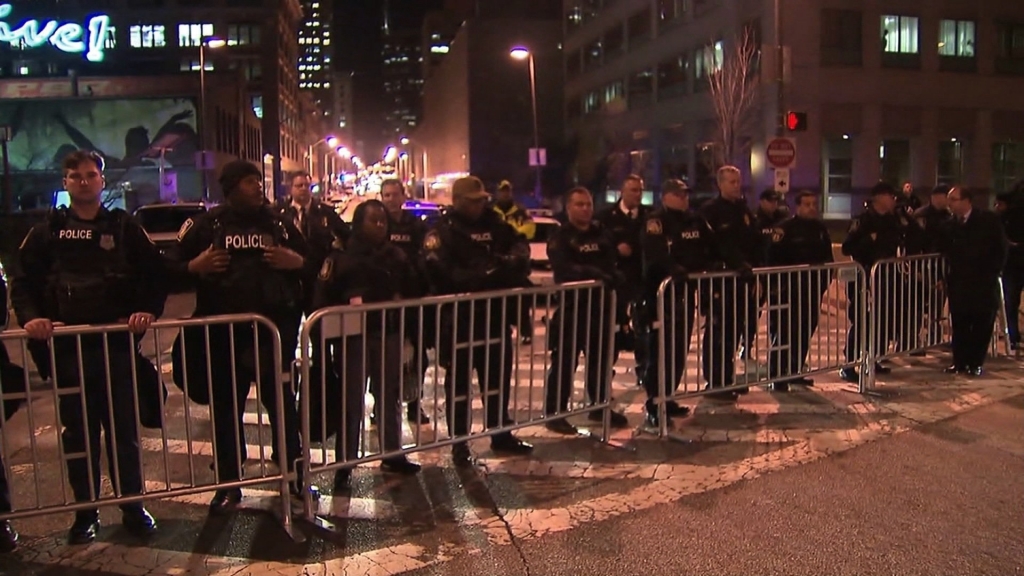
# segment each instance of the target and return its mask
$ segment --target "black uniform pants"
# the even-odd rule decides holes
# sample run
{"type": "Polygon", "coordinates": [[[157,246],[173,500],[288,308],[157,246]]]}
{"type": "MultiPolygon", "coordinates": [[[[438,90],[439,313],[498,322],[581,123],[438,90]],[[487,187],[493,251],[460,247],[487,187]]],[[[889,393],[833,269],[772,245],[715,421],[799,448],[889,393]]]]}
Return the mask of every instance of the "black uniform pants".
{"type": "Polygon", "coordinates": [[[336,352],[342,360],[341,372],[343,376],[343,424],[337,427],[336,446],[336,458],[338,462],[357,459],[362,425],[364,421],[366,385],[368,381],[375,400],[374,408],[380,439],[381,453],[401,449],[402,416],[401,405],[402,336],[398,332],[385,335],[349,336],[337,345],[336,352]]]}
{"type": "MultiPolygon", "coordinates": [[[[81,354],[79,358],[75,337],[55,338],[56,384],[60,390],[59,405],[60,422],[63,427],[61,442],[67,464],[68,477],[76,502],[83,502],[98,499],[100,492],[100,435],[103,431],[111,482],[117,495],[136,495],[142,492],[141,456],[136,418],[136,395],[131,362],[136,343],[127,333],[109,334],[105,354],[102,335],[86,335],[81,337],[81,354]],[[67,390],[80,387],[76,393],[67,390]]],[[[135,504],[121,507],[128,508],[142,506],[135,504]]]]}
{"type": "MultiPolygon", "coordinates": [[[[665,303],[665,316],[660,327],[650,330],[647,335],[647,362],[642,380],[649,402],[657,398],[663,393],[670,396],[678,387],[686,368],[686,362],[695,322],[695,313],[697,302],[696,286],[686,288],[685,297],[674,302],[669,301],[665,303]],[[666,373],[665,380],[659,389],[660,376],[659,363],[662,355],[660,335],[663,331],[665,335],[665,349],[669,355],[665,358],[666,373]]],[[[650,311],[652,318],[657,319],[656,308],[650,311]]],[[[656,298],[651,298],[651,306],[657,306],[656,298]]],[[[670,289],[666,295],[671,296],[674,290],[670,289]]]]}
{"type": "Polygon", "coordinates": [[[513,423],[508,411],[510,399],[513,355],[511,335],[511,328],[504,328],[501,343],[468,346],[464,343],[458,344],[454,353],[442,354],[442,365],[445,369],[446,418],[450,432],[454,437],[468,434],[471,424],[470,382],[473,370],[477,376],[485,408],[487,429],[513,423]]]}
{"type": "Polygon", "coordinates": [[[703,367],[705,378],[712,388],[728,386],[734,383],[735,375],[735,357],[738,336],[745,333],[751,306],[757,306],[755,283],[733,278],[711,278],[710,283],[710,297],[703,302],[703,311],[706,318],[703,341],[703,367]]]}
{"type": "Polygon", "coordinates": [[[809,275],[816,275],[822,272],[808,272],[795,279],[794,285],[781,287],[771,292],[770,299],[772,309],[769,315],[769,329],[771,344],[769,356],[769,375],[774,379],[783,378],[801,373],[809,352],[810,341],[818,326],[821,313],[821,301],[828,284],[827,279],[813,278],[809,275]]]}
{"type": "Polygon", "coordinates": [[[610,333],[613,321],[613,310],[586,310],[569,305],[568,309],[561,307],[552,316],[547,335],[548,348],[551,352],[551,365],[546,380],[545,414],[550,415],[567,411],[569,402],[574,386],[574,376],[579,363],[579,354],[583,353],[585,357],[585,383],[589,405],[606,401],[611,364],[608,354],[610,333]]]}
{"type": "Polygon", "coordinates": [[[1024,288],[1024,265],[1010,265],[1004,270],[1002,278],[1004,296],[1007,327],[1010,343],[1016,346],[1020,344],[1019,311],[1021,300],[1021,293],[1024,288]]]}
{"type": "Polygon", "coordinates": [[[768,299],[768,277],[764,276],[758,278],[755,288],[756,292],[756,298],[755,303],[745,306],[747,316],[745,322],[743,334],[743,357],[753,359],[752,353],[755,349],[756,340],[760,315],[761,311],[768,299]]]}
{"type": "Polygon", "coordinates": [[[868,331],[873,323],[874,327],[873,333],[869,332],[867,338],[874,338],[874,347],[877,354],[885,353],[892,328],[892,320],[889,313],[893,306],[885,298],[891,297],[892,291],[879,290],[876,286],[872,292],[867,313],[862,321],[861,315],[863,291],[867,289],[862,281],[847,282],[848,307],[847,311],[849,326],[845,350],[847,362],[854,362],[859,360],[861,355],[861,331],[868,331]]]}
{"type": "Polygon", "coordinates": [[[231,358],[229,327],[225,325],[210,327],[211,365],[213,372],[213,395],[211,399],[216,453],[216,466],[220,482],[240,479],[242,463],[247,456],[245,427],[243,418],[252,384],[258,380],[259,400],[266,409],[271,426],[272,455],[277,456],[279,434],[284,432],[288,471],[293,470],[295,461],[300,457],[299,423],[294,392],[288,384],[281,391],[283,422],[278,414],[278,393],[272,336],[265,327],[259,326],[256,332],[259,336],[257,348],[251,324],[237,324],[230,327],[234,332],[235,358],[231,358]],[[235,370],[235,380],[232,382],[232,363],[235,370]]]}
{"type": "Polygon", "coordinates": [[[995,290],[993,282],[953,284],[950,288],[949,301],[952,324],[952,349],[954,366],[978,368],[983,366],[991,339],[998,307],[998,295],[995,290]]]}

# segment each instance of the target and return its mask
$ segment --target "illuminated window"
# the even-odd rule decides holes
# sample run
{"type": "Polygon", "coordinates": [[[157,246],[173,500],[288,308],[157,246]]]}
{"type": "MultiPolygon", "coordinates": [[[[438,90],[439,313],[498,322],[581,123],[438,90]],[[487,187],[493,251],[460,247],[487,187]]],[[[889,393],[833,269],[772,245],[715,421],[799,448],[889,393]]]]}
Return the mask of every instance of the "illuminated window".
{"type": "Polygon", "coordinates": [[[162,25],[134,25],[129,28],[129,43],[132,48],[157,48],[166,46],[165,33],[165,27],[162,25]]]}
{"type": "Polygon", "coordinates": [[[890,15],[881,16],[881,28],[883,51],[889,53],[917,54],[919,50],[919,21],[918,17],[890,15]]]}
{"type": "Polygon", "coordinates": [[[106,36],[104,40],[104,45],[105,49],[114,49],[116,46],[116,29],[114,26],[110,26],[107,30],[106,36]]]}
{"type": "MultiPolygon", "coordinates": [[[[200,64],[199,60],[182,59],[180,66],[180,71],[189,71],[196,72],[200,70],[200,64]]],[[[214,70],[213,62],[207,59],[204,63],[204,69],[209,72],[214,70]]]]}
{"type": "MultiPolygon", "coordinates": [[[[260,42],[260,26],[253,24],[242,24],[238,25],[228,25],[227,45],[231,46],[242,45],[258,45],[260,42]]],[[[308,40],[300,38],[298,43],[303,44],[308,40]]]]}
{"type": "Polygon", "coordinates": [[[939,54],[943,56],[971,58],[975,57],[975,23],[970,21],[941,20],[940,27],[938,50],[939,54]]]}
{"type": "Polygon", "coordinates": [[[202,24],[178,24],[179,46],[186,47],[198,47],[202,44],[203,38],[213,36],[214,32],[213,24],[206,23],[202,24]]]}

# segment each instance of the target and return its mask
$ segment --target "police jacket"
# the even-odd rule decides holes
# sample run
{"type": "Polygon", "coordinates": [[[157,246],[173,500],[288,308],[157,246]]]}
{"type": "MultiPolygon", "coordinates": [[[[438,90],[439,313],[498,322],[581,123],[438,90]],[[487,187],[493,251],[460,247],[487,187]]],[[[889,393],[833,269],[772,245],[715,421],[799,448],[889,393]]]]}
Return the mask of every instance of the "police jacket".
{"type": "Polygon", "coordinates": [[[788,210],[784,210],[780,208],[770,213],[767,213],[759,208],[756,212],[756,223],[761,235],[762,256],[760,262],[765,265],[768,261],[768,252],[771,246],[773,239],[778,233],[778,228],[780,224],[789,218],[788,210]]]}
{"type": "Polygon", "coordinates": [[[186,271],[189,262],[211,246],[229,251],[230,261],[227,271],[198,277],[197,281],[196,302],[196,316],[249,313],[266,315],[275,320],[280,313],[296,310],[301,304],[304,279],[310,278],[308,257],[305,269],[293,271],[275,270],[263,260],[264,249],[277,246],[285,247],[307,257],[307,244],[294,225],[268,204],[254,210],[243,210],[224,204],[186,222],[179,231],[178,272],[186,271]]]}
{"type": "Polygon", "coordinates": [[[917,210],[921,209],[922,205],[922,201],[913,193],[909,196],[904,196],[901,191],[897,198],[895,211],[903,214],[911,218],[917,210]]]}
{"type": "Polygon", "coordinates": [[[12,281],[11,300],[21,326],[35,319],[44,318],[69,324],[98,324],[119,322],[138,312],[148,312],[158,317],[162,314],[167,294],[166,269],[159,252],[140,225],[124,211],[101,209],[94,220],[81,219],[68,207],[51,212],[46,222],[35,225],[25,237],[19,250],[21,273],[12,281]]]}
{"type": "MultiPolygon", "coordinates": [[[[343,251],[336,248],[325,260],[319,273],[315,289],[314,304],[317,309],[333,306],[350,305],[355,298],[366,304],[406,299],[417,296],[417,277],[414,265],[400,248],[390,242],[374,245],[359,234],[354,234],[343,251]]],[[[388,310],[383,319],[380,311],[366,314],[366,332],[379,335],[383,328],[391,332],[401,329],[400,310],[388,310]]]]}
{"type": "Polygon", "coordinates": [[[453,294],[524,287],[529,285],[530,261],[530,250],[527,241],[493,211],[485,210],[479,220],[472,222],[453,211],[441,217],[434,228],[425,237],[423,254],[424,266],[434,291],[438,294],[453,294]]]}
{"type": "MultiPolygon", "coordinates": [[[[571,224],[564,225],[551,235],[547,244],[547,254],[552,267],[555,282],[559,284],[592,280],[602,281],[608,289],[616,290],[625,282],[625,277],[616,268],[616,257],[617,249],[612,235],[599,223],[591,222],[587,229],[582,230],[571,224]]],[[[578,293],[566,292],[563,299],[563,308],[567,313],[590,314],[596,317],[600,314],[608,315],[610,311],[602,311],[596,299],[591,305],[590,290],[578,294],[581,298],[574,298],[578,293]]]]}
{"type": "MultiPolygon", "coordinates": [[[[308,207],[305,218],[299,219],[298,211],[289,198],[278,204],[278,209],[285,220],[293,224],[305,241],[311,266],[310,270],[315,273],[331,250],[332,245],[336,240],[342,243],[347,242],[350,236],[350,231],[348,226],[341,218],[333,207],[314,198],[308,207]]],[[[314,277],[309,277],[308,286],[312,287],[314,277]]]]}
{"type": "Polygon", "coordinates": [[[1008,250],[1008,244],[1000,218],[990,211],[974,208],[964,223],[952,223],[943,251],[947,261],[947,270],[946,279],[952,290],[977,291],[978,296],[994,293],[997,280],[1005,264],[1008,250]]]}
{"type": "Polygon", "coordinates": [[[914,211],[914,219],[922,233],[922,248],[925,253],[939,252],[946,236],[949,232],[949,227],[953,220],[952,214],[947,210],[939,210],[929,205],[914,211]]]}
{"type": "Polygon", "coordinates": [[[388,229],[389,241],[404,252],[410,262],[417,263],[420,259],[420,254],[427,231],[427,226],[424,222],[409,211],[402,210],[397,220],[390,213],[388,217],[388,229]]]}
{"type": "Polygon", "coordinates": [[[528,240],[532,240],[536,232],[536,225],[532,218],[520,205],[513,203],[506,212],[499,204],[495,203],[493,206],[494,211],[501,217],[501,219],[511,226],[528,240]]]}
{"type": "Polygon", "coordinates": [[[627,278],[637,278],[641,276],[643,267],[641,238],[645,220],[650,210],[647,206],[640,205],[637,209],[637,217],[631,218],[621,207],[621,201],[605,209],[597,215],[597,220],[611,233],[616,244],[616,253],[618,268],[627,278]],[[631,255],[627,257],[620,256],[617,248],[618,244],[627,244],[631,250],[631,255]]]}
{"type": "Polygon", "coordinates": [[[827,228],[822,220],[807,218],[793,217],[779,224],[771,238],[771,246],[769,250],[769,264],[773,266],[788,266],[824,264],[833,262],[832,242],[827,228]]]}
{"type": "Polygon", "coordinates": [[[732,201],[719,196],[703,205],[701,213],[710,225],[715,234],[719,251],[727,268],[731,270],[743,270],[763,265],[764,252],[764,240],[753,213],[743,199],[732,201]]]}
{"type": "Polygon", "coordinates": [[[842,245],[843,254],[851,257],[865,268],[866,273],[870,274],[870,268],[880,260],[921,253],[923,249],[923,237],[915,221],[901,213],[894,212],[883,215],[869,209],[852,220],[847,236],[842,245]]]}
{"type": "Polygon", "coordinates": [[[643,239],[643,276],[647,298],[653,298],[662,282],[669,276],[680,276],[712,270],[717,267],[721,259],[716,248],[716,239],[711,227],[704,217],[693,211],[672,210],[663,207],[653,212],[646,221],[643,239]]]}

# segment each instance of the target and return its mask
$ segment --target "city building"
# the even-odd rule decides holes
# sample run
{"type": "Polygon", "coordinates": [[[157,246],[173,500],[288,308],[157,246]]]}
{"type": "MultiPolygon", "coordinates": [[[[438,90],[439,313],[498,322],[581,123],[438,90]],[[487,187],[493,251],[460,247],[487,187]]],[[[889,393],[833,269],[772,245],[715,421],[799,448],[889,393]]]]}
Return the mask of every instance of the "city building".
{"type": "Polygon", "coordinates": [[[331,32],[333,16],[333,0],[302,0],[303,18],[298,34],[299,52],[298,68],[299,88],[312,94],[315,105],[324,119],[323,126],[328,130],[336,126],[337,122],[334,100],[335,92],[333,86],[334,78],[332,63],[333,50],[331,32]]]}
{"type": "MultiPolygon", "coordinates": [[[[444,202],[451,179],[469,173],[479,176],[492,189],[500,180],[509,179],[519,192],[533,191],[536,180],[536,169],[529,166],[528,151],[534,146],[530,73],[527,61],[514,60],[509,53],[514,46],[528,47],[535,59],[540,144],[549,150],[548,161],[553,164],[563,138],[563,79],[560,48],[561,26],[558,20],[489,19],[473,17],[462,26],[450,46],[450,51],[425,85],[423,122],[412,135],[408,145],[413,173],[419,175],[427,188],[427,197],[444,202]]],[[[559,175],[549,170],[544,172],[545,190],[557,190],[563,185],[559,175]]]]}
{"type": "Polygon", "coordinates": [[[386,104],[383,136],[387,139],[394,140],[416,128],[421,114],[423,78],[420,33],[417,29],[394,29],[389,27],[386,18],[383,40],[383,65],[382,70],[384,93],[386,104]]]}
{"type": "Polygon", "coordinates": [[[709,88],[709,77],[735,62],[735,48],[746,29],[757,47],[752,74],[761,81],[754,107],[739,136],[739,151],[734,158],[754,191],[775,184],[765,153],[767,142],[777,134],[781,111],[806,113],[807,131],[785,133],[795,141],[796,159],[788,185],[822,192],[828,214],[841,218],[859,207],[864,191],[881,179],[897,184],[906,180],[921,188],[957,181],[980,191],[1003,190],[1024,174],[1024,101],[1018,97],[1024,84],[1024,4],[1018,0],[981,0],[959,3],[913,0],[891,3],[857,0],[788,0],[781,2],[780,37],[775,36],[774,0],[639,0],[631,3],[606,0],[563,0],[567,131],[576,149],[575,172],[580,183],[612,189],[630,172],[642,173],[654,189],[666,177],[684,177],[698,190],[713,191],[713,169],[724,160],[709,88]],[[775,45],[784,46],[781,68],[775,45]]]}
{"type": "Polygon", "coordinates": [[[452,41],[465,19],[463,14],[450,10],[430,11],[424,18],[422,31],[420,52],[423,56],[421,77],[427,82],[449,52],[452,41]]]}
{"type": "MultiPolygon", "coordinates": [[[[237,76],[243,84],[248,105],[226,113],[238,116],[238,109],[259,119],[260,153],[257,159],[266,159],[272,167],[272,183],[281,184],[284,173],[304,168],[307,148],[306,123],[300,112],[297,33],[303,14],[299,0],[109,0],[103,2],[40,0],[12,4],[0,2],[0,19],[11,31],[13,41],[0,44],[0,79],[32,83],[44,78],[117,78],[120,86],[140,84],[152,95],[159,95],[169,76],[204,77],[224,74],[237,76]],[[73,30],[77,41],[58,30],[73,30]]],[[[197,132],[202,135],[202,148],[214,150],[217,118],[211,109],[203,113],[202,97],[194,120],[197,132]]],[[[96,97],[83,91],[71,96],[74,100],[96,97]]],[[[233,143],[235,156],[241,156],[240,139],[233,143]]],[[[138,119],[141,125],[152,124],[157,119],[138,119]]],[[[212,99],[212,84],[203,92],[212,99]]],[[[11,120],[0,116],[0,125],[11,120]]],[[[11,147],[19,146],[16,137],[11,147]]],[[[217,192],[211,185],[211,196],[217,192]]],[[[249,125],[239,120],[238,126],[249,125]]]]}
{"type": "Polygon", "coordinates": [[[333,111],[333,118],[335,122],[327,132],[335,135],[342,142],[350,146],[354,144],[353,119],[354,93],[354,74],[350,71],[335,71],[333,75],[332,87],[333,111]]]}

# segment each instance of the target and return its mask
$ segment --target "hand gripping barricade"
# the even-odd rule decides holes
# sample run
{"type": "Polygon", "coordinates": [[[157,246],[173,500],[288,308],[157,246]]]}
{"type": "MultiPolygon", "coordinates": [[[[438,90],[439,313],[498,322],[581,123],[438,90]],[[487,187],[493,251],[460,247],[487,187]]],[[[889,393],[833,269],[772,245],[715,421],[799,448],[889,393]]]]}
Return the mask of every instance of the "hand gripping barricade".
{"type": "MultiPolygon", "coordinates": [[[[272,421],[282,427],[287,396],[281,373],[281,340],[274,323],[263,317],[249,314],[154,322],[145,336],[129,335],[126,325],[56,327],[46,350],[54,376],[44,383],[31,373],[29,361],[44,361],[29,354],[29,335],[20,329],[0,333],[12,356],[0,376],[0,395],[9,417],[2,431],[3,469],[14,497],[10,510],[0,512],[0,519],[12,519],[181,496],[211,491],[274,483],[281,497],[280,520],[292,538],[303,539],[292,527],[286,440],[289,430],[264,431],[264,405],[273,406],[272,421]],[[258,466],[246,466],[242,428],[252,376],[257,385],[255,400],[258,466]],[[101,427],[106,437],[109,483],[100,482],[99,458],[101,427]],[[164,387],[158,367],[174,363],[177,389],[164,387]],[[268,466],[267,442],[273,437],[274,466],[268,466]],[[212,418],[212,414],[229,412],[238,418],[212,418]],[[267,369],[246,371],[243,367],[263,364],[267,369]],[[217,441],[226,437],[231,445],[227,449],[217,441]],[[38,438],[52,430],[56,438],[38,438]],[[224,455],[234,455],[227,464],[224,455]]],[[[290,432],[299,440],[295,422],[290,432]]]]}
{"type": "MultiPolygon", "coordinates": [[[[927,254],[879,260],[870,270],[868,355],[874,360],[865,366],[864,388],[871,391],[875,385],[874,362],[907,355],[951,344],[953,327],[950,321],[948,298],[942,282],[946,272],[946,262],[942,254],[927,254]]],[[[1003,290],[1001,282],[997,281],[998,308],[990,350],[993,356],[1009,353],[1003,290]]]]}
{"type": "MultiPolygon", "coordinates": [[[[347,471],[362,463],[393,460],[407,454],[507,434],[516,429],[585,413],[602,426],[601,441],[609,438],[613,345],[617,324],[614,292],[596,281],[376,303],[360,303],[317,310],[303,325],[300,340],[300,409],[302,436],[306,449],[301,478],[310,479],[321,473],[347,471]],[[518,346],[510,328],[522,321],[524,309],[533,310],[528,321],[544,317],[549,355],[532,343],[518,346]],[[418,399],[432,421],[431,426],[414,419],[405,430],[401,405],[402,397],[418,399]],[[588,357],[582,369],[587,398],[573,403],[579,352],[588,357]],[[375,432],[365,425],[366,389],[373,395],[375,432]],[[334,434],[334,450],[326,442],[334,434]]],[[[306,519],[323,529],[332,529],[332,523],[321,516],[311,497],[306,499],[306,519]]]]}
{"type": "Polygon", "coordinates": [[[831,263],[820,265],[756,269],[750,277],[742,277],[732,271],[692,274],[684,278],[666,278],[660,286],[655,300],[656,316],[651,343],[657,350],[659,437],[670,438],[667,410],[668,402],[699,396],[722,397],[745,392],[750,386],[808,382],[800,379],[820,373],[866,365],[865,331],[856,328],[866,326],[866,273],[857,263],[831,263]],[[747,358],[738,363],[736,357],[740,341],[748,334],[753,336],[743,346],[747,358]]]}

